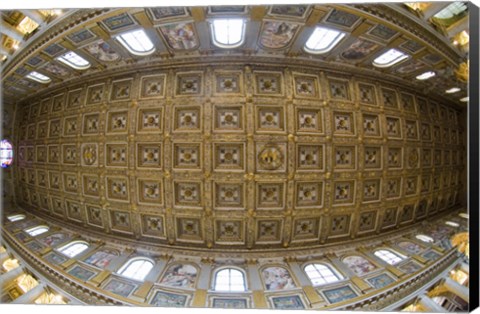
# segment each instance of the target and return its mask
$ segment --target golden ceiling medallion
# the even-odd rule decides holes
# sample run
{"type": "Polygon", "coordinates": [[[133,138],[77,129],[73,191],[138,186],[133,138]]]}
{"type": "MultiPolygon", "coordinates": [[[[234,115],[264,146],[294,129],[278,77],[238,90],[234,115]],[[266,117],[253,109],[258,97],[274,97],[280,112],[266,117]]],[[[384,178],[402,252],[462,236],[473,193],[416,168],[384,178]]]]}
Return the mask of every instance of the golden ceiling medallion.
{"type": "Polygon", "coordinates": [[[97,156],[96,149],[94,146],[85,146],[83,150],[83,156],[85,164],[90,165],[94,164],[96,160],[97,156]]]}
{"type": "Polygon", "coordinates": [[[417,150],[413,149],[410,153],[408,159],[409,166],[412,168],[417,166],[419,158],[417,150]]]}
{"type": "Polygon", "coordinates": [[[282,153],[279,148],[274,145],[270,144],[264,147],[258,155],[259,165],[260,163],[261,167],[267,170],[275,170],[282,166],[284,161],[284,158],[282,153]]]}

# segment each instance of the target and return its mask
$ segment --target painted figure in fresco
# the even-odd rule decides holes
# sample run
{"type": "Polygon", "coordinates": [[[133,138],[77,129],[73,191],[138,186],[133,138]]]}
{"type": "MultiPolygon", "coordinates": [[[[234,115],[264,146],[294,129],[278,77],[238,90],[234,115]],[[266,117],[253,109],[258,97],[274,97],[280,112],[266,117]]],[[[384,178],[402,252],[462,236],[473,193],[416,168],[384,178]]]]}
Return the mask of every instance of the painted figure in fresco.
{"type": "Polygon", "coordinates": [[[398,243],[398,246],[403,249],[415,254],[420,252],[422,250],[420,246],[417,244],[410,242],[405,241],[398,243]]]}
{"type": "Polygon", "coordinates": [[[88,51],[90,53],[96,58],[100,60],[109,62],[118,60],[121,56],[115,52],[109,44],[103,41],[101,41],[90,45],[86,48],[88,51]]]}
{"type": "Polygon", "coordinates": [[[180,264],[176,265],[170,267],[163,278],[162,277],[161,283],[169,286],[193,288],[197,273],[196,269],[190,265],[184,265],[180,264]]]}
{"type": "Polygon", "coordinates": [[[193,23],[180,23],[176,24],[172,24],[159,27],[166,38],[170,46],[174,49],[194,49],[197,45],[197,39],[193,27],[193,23]]]}
{"type": "Polygon", "coordinates": [[[77,266],[68,272],[70,274],[80,279],[85,281],[87,280],[94,275],[94,273],[81,267],[77,266]]]}
{"type": "Polygon", "coordinates": [[[98,267],[101,268],[106,268],[110,263],[116,256],[115,254],[112,254],[107,251],[98,251],[91,256],[86,259],[85,262],[98,267]]]}
{"type": "Polygon", "coordinates": [[[57,244],[61,243],[66,237],[66,235],[61,233],[57,233],[48,236],[40,240],[43,243],[49,246],[54,246],[57,244]]]}
{"type": "Polygon", "coordinates": [[[186,296],[167,293],[161,292],[157,292],[151,303],[151,304],[155,306],[168,307],[183,307],[185,304],[186,300],[186,296]]]}
{"type": "Polygon", "coordinates": [[[295,284],[289,273],[286,269],[279,267],[271,267],[263,270],[263,274],[267,290],[284,290],[294,288],[295,284]]]}
{"type": "Polygon", "coordinates": [[[343,259],[343,262],[349,267],[356,273],[360,275],[363,274],[367,273],[375,269],[375,266],[363,258],[359,256],[350,256],[343,259]]]}
{"type": "Polygon", "coordinates": [[[265,22],[264,27],[263,33],[261,39],[261,43],[264,47],[275,49],[282,48],[288,45],[295,33],[299,25],[289,23],[281,22],[265,22]]]}
{"type": "Polygon", "coordinates": [[[358,60],[364,58],[378,47],[379,46],[375,44],[367,41],[362,40],[358,40],[352,44],[349,48],[342,53],[342,57],[346,59],[353,60],[358,60]]]}
{"type": "Polygon", "coordinates": [[[133,285],[129,284],[116,280],[111,280],[104,288],[105,290],[122,296],[127,297],[130,293],[135,287],[133,285]]]}

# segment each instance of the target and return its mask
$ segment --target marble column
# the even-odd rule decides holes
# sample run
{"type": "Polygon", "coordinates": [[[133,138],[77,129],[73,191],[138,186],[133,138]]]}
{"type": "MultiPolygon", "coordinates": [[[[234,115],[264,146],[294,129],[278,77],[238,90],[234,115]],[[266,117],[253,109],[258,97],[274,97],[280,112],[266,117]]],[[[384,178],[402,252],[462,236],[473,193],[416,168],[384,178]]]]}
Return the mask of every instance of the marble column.
{"type": "Polygon", "coordinates": [[[0,266],[3,265],[4,262],[10,258],[11,258],[7,252],[2,252],[4,253],[0,253],[0,266]]]}
{"type": "Polygon", "coordinates": [[[3,283],[7,283],[15,279],[24,273],[24,269],[21,267],[19,267],[12,270],[1,275],[0,276],[0,282],[3,283]]]}
{"type": "Polygon", "coordinates": [[[430,312],[445,313],[446,311],[446,309],[442,307],[426,295],[420,295],[418,298],[418,304],[422,306],[426,312],[430,312]]]}
{"type": "Polygon", "coordinates": [[[45,21],[43,17],[37,10],[30,10],[32,9],[27,10],[23,9],[19,10],[19,11],[29,18],[34,21],[41,26],[45,23],[45,21]]]}
{"type": "Polygon", "coordinates": [[[38,284],[38,285],[28,291],[13,301],[12,304],[31,304],[45,292],[45,288],[46,288],[45,284],[38,284]]]}
{"type": "Polygon", "coordinates": [[[469,274],[469,265],[467,264],[462,262],[460,265],[460,270],[468,274],[469,274]]]}
{"type": "Polygon", "coordinates": [[[469,303],[469,288],[466,287],[449,278],[445,278],[444,285],[447,290],[458,296],[468,303],[469,303]]]}

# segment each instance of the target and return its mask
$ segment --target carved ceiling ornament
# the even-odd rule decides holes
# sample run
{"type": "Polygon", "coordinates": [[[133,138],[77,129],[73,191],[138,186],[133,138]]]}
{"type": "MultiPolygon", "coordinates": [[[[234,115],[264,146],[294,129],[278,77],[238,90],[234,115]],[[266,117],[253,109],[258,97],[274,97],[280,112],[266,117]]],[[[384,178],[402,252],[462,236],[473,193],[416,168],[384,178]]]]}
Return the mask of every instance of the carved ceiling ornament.
{"type": "Polygon", "coordinates": [[[276,146],[276,144],[268,144],[263,147],[258,155],[258,160],[261,167],[267,170],[275,170],[279,168],[283,165],[284,161],[284,157],[279,147],[276,146]]]}
{"type": "MultiPolygon", "coordinates": [[[[14,131],[21,156],[15,169],[20,175],[13,177],[22,206],[43,211],[50,203],[52,210],[48,215],[76,222],[85,231],[94,231],[120,239],[136,239],[143,247],[206,250],[228,255],[232,252],[289,249],[307,250],[363,237],[376,231],[382,234],[416,217],[411,205],[425,198],[427,211],[421,211],[421,220],[455,205],[461,193],[461,178],[452,174],[464,171],[461,123],[454,123],[461,113],[448,99],[438,100],[415,89],[402,79],[394,80],[386,73],[380,77],[369,68],[321,61],[317,58],[289,58],[282,54],[298,46],[307,16],[293,18],[300,26],[282,48],[249,56],[233,53],[196,58],[197,49],[188,50],[189,58],[182,58],[177,50],[186,50],[195,43],[165,49],[172,53],[167,59],[161,50],[138,63],[122,54],[118,66],[111,63],[99,74],[92,68],[73,80],[66,78],[60,87],[54,83],[18,104],[14,131]],[[86,206],[79,208],[74,204],[94,204],[99,207],[86,206]],[[426,170],[431,179],[423,179],[426,170]]],[[[337,25],[348,33],[367,20],[351,12],[329,8],[318,21],[337,25]]],[[[181,30],[179,20],[185,16],[174,15],[160,25],[154,22],[160,41],[164,35],[174,40],[173,29],[181,30]]],[[[397,29],[393,32],[378,26],[378,21],[367,31],[402,43],[404,34],[397,29]]],[[[127,24],[121,31],[141,23],[135,15],[110,12],[111,17],[120,16],[127,24]]],[[[95,40],[86,38],[76,49],[84,50],[95,40]]],[[[338,55],[353,41],[348,41],[331,52],[338,55]]],[[[383,48],[383,43],[375,41],[375,52],[383,48]]],[[[197,36],[198,24],[190,20],[197,36]]],[[[197,42],[203,46],[205,38],[199,36],[197,42]]],[[[269,38],[277,42],[278,33],[269,38]]]]}

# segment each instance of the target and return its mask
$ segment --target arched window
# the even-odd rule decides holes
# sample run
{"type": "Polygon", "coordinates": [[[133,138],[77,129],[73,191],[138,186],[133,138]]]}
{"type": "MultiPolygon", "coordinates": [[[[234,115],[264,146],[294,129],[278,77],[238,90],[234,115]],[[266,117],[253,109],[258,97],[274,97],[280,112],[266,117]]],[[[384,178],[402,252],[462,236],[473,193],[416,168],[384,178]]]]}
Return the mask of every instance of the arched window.
{"type": "Polygon", "coordinates": [[[46,232],[50,229],[49,228],[48,226],[40,225],[42,226],[38,226],[31,228],[25,230],[29,235],[33,237],[46,232]]]}
{"type": "Polygon", "coordinates": [[[425,72],[417,76],[416,77],[417,80],[426,80],[430,78],[435,76],[436,74],[436,73],[432,71],[428,71],[426,72],[425,72]]]}
{"type": "Polygon", "coordinates": [[[384,68],[389,67],[399,62],[408,58],[409,56],[396,49],[392,48],[384,53],[378,57],[373,61],[373,65],[377,67],[384,68]]]}
{"type": "Polygon", "coordinates": [[[42,74],[38,72],[34,71],[31,71],[26,77],[33,80],[41,83],[46,84],[50,82],[51,82],[51,79],[49,77],[42,74]]]}
{"type": "Polygon", "coordinates": [[[116,37],[117,40],[131,53],[135,55],[145,56],[150,54],[154,52],[155,50],[154,44],[152,43],[150,39],[144,31],[145,30],[139,29],[141,30],[136,30],[125,33],[116,37]]]}
{"type": "Polygon", "coordinates": [[[417,235],[416,238],[424,242],[429,243],[433,243],[434,241],[434,239],[428,236],[421,234],[419,235],[417,235]]]}
{"type": "Polygon", "coordinates": [[[13,159],[13,147],[11,143],[7,140],[3,139],[0,143],[0,156],[1,168],[5,168],[9,167],[12,163],[13,159]]]}
{"type": "Polygon", "coordinates": [[[7,216],[8,220],[12,222],[21,220],[25,219],[25,215],[21,214],[16,214],[18,215],[7,216]]]}
{"type": "Polygon", "coordinates": [[[245,35],[245,19],[215,19],[211,24],[213,42],[217,47],[224,48],[235,48],[239,46],[243,43],[245,35]]]}
{"type": "Polygon", "coordinates": [[[404,256],[390,250],[382,249],[383,250],[378,250],[374,252],[375,255],[384,261],[391,265],[394,265],[400,262],[405,258],[404,256]]]}
{"type": "Polygon", "coordinates": [[[459,216],[466,219],[469,219],[469,214],[465,213],[460,213],[459,216]]]}
{"type": "Polygon", "coordinates": [[[77,255],[86,250],[89,246],[88,242],[82,241],[75,241],[67,244],[58,249],[61,253],[71,258],[72,258],[77,255]]]}
{"type": "Polygon", "coordinates": [[[449,226],[455,227],[459,227],[459,224],[455,222],[450,221],[446,221],[445,224],[449,226]]]}
{"type": "Polygon", "coordinates": [[[305,51],[309,53],[316,54],[320,54],[325,53],[329,51],[335,47],[345,35],[345,33],[335,30],[323,27],[316,27],[314,31],[307,41],[304,47],[305,51]]]}
{"type": "Polygon", "coordinates": [[[67,65],[75,69],[80,70],[84,70],[90,67],[90,63],[86,60],[74,52],[72,51],[71,51],[57,58],[58,60],[67,65]]]}
{"type": "Polygon", "coordinates": [[[226,268],[218,271],[215,276],[214,287],[214,291],[235,292],[246,291],[246,287],[245,276],[243,272],[237,269],[231,268],[226,268]]]}
{"type": "Polygon", "coordinates": [[[154,266],[154,263],[150,260],[146,258],[140,258],[132,258],[119,269],[118,274],[128,278],[140,281],[143,281],[146,276],[154,266]]]}
{"type": "Polygon", "coordinates": [[[324,264],[309,264],[304,267],[305,274],[306,273],[313,285],[321,285],[335,282],[344,278],[331,268],[331,267],[324,264]]]}

